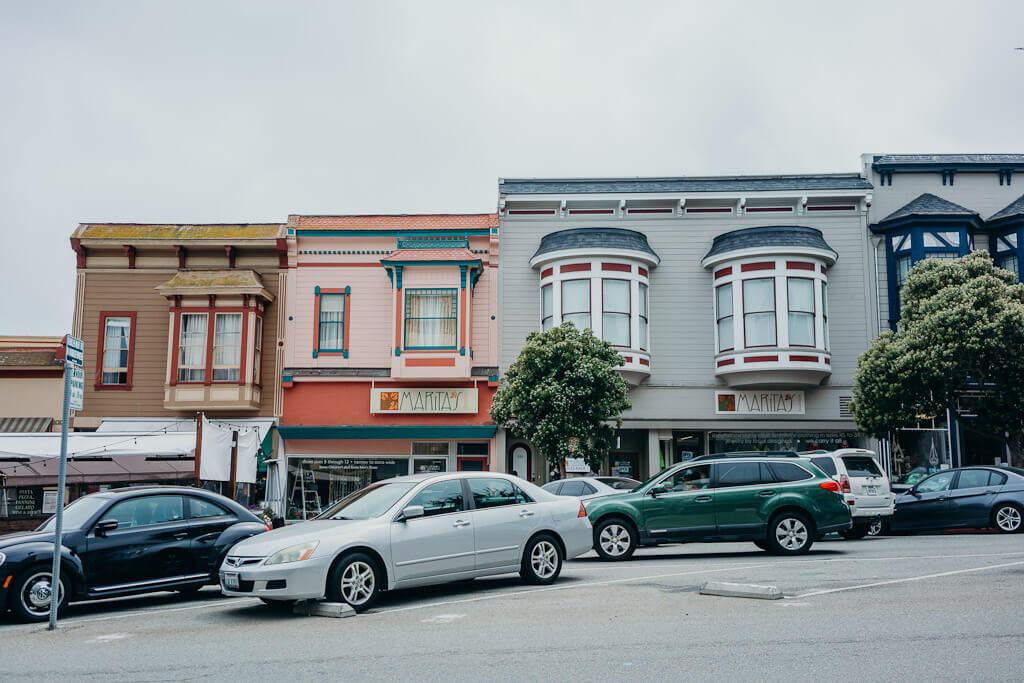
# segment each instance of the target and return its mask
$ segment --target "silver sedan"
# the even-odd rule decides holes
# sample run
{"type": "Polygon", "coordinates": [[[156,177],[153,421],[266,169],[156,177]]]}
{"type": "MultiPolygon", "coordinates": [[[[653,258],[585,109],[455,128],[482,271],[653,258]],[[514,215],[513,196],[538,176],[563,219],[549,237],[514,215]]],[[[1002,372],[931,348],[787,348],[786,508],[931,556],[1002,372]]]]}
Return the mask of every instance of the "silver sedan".
{"type": "Polygon", "coordinates": [[[264,533],[233,546],[218,573],[223,594],[234,596],[256,596],[273,605],[288,605],[299,599],[321,599],[347,603],[359,612],[369,608],[382,591],[516,572],[529,584],[550,584],[558,578],[564,560],[584,554],[592,548],[592,527],[579,500],[552,495],[518,477],[490,472],[420,474],[389,479],[371,485],[344,498],[315,519],[264,533]]]}
{"type": "Polygon", "coordinates": [[[641,482],[630,478],[618,476],[584,476],[580,477],[573,477],[548,483],[542,487],[545,491],[561,496],[572,496],[585,501],[590,499],[629,492],[641,485],[641,482]]]}

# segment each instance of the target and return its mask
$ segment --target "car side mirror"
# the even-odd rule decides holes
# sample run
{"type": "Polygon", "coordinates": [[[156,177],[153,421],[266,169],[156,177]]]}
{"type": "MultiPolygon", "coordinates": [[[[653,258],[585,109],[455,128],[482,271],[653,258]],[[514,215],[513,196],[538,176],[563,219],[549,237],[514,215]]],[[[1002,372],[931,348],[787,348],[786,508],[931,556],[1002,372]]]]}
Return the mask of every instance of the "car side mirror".
{"type": "Polygon", "coordinates": [[[100,521],[95,525],[94,530],[95,534],[101,537],[105,536],[107,532],[115,530],[118,528],[119,524],[116,519],[105,519],[100,521]]]}
{"type": "Polygon", "coordinates": [[[424,516],[424,507],[421,505],[412,505],[403,509],[400,520],[404,522],[416,518],[424,516]]]}
{"type": "Polygon", "coordinates": [[[664,485],[659,485],[650,489],[648,493],[653,497],[655,497],[660,494],[664,494],[668,492],[668,490],[664,485]]]}

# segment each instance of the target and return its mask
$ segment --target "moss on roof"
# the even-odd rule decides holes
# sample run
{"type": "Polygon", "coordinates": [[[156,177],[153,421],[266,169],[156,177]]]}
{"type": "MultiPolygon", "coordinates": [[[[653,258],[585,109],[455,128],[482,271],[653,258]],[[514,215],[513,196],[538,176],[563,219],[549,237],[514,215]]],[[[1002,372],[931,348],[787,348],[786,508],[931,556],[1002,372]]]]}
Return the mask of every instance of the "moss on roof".
{"type": "Polygon", "coordinates": [[[143,224],[81,224],[72,237],[81,239],[154,240],[192,240],[267,239],[283,238],[287,235],[283,224],[208,224],[204,225],[168,224],[151,225],[143,224]]]}

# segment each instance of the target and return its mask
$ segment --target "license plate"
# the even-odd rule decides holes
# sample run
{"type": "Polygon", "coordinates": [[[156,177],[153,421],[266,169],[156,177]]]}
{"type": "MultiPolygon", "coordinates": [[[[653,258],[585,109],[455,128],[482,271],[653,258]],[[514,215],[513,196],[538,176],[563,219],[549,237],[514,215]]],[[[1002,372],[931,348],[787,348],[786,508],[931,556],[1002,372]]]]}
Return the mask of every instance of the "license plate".
{"type": "Polygon", "coordinates": [[[870,487],[866,487],[866,494],[872,496],[877,495],[878,493],[878,488],[876,487],[872,487],[868,486],[870,487]]]}
{"type": "Polygon", "coordinates": [[[239,589],[239,573],[225,573],[224,578],[224,584],[226,588],[233,589],[239,589]]]}

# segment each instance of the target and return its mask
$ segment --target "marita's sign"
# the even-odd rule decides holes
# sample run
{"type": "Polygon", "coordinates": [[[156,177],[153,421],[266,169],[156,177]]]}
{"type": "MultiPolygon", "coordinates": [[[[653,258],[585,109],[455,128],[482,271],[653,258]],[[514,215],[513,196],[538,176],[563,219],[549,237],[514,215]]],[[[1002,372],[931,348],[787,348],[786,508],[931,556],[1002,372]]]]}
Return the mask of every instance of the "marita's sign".
{"type": "Polygon", "coordinates": [[[434,413],[449,414],[468,413],[473,414],[478,411],[478,397],[476,388],[375,388],[371,389],[371,413],[434,413]]]}
{"type": "Polygon", "coordinates": [[[741,391],[716,391],[716,414],[733,415],[801,415],[805,412],[803,391],[773,392],[741,391]]]}

